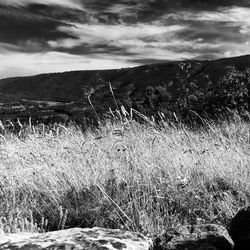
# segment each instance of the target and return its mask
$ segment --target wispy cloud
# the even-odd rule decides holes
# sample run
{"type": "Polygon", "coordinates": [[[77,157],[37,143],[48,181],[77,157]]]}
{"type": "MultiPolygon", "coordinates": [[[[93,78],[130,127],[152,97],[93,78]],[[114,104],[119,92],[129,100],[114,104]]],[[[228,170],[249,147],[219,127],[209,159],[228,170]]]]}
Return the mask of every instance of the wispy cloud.
{"type": "Polygon", "coordinates": [[[116,57],[105,55],[101,57],[95,56],[81,56],[64,53],[57,52],[35,53],[22,53],[18,52],[16,53],[4,52],[0,50],[0,59],[1,77],[3,78],[11,76],[23,76],[42,73],[43,72],[60,72],[65,71],[84,70],[92,70],[97,68],[102,69],[111,69],[137,65],[138,64],[131,62],[129,64],[123,56],[116,56],[116,57]]]}
{"type": "Polygon", "coordinates": [[[64,7],[78,9],[82,9],[82,7],[78,0],[41,0],[0,0],[0,4],[12,6],[26,6],[30,4],[38,4],[55,5],[62,6],[64,7]]]}
{"type": "MultiPolygon", "coordinates": [[[[179,37],[186,41],[197,42],[198,45],[207,44],[203,51],[199,51],[204,54],[211,48],[219,44],[217,53],[219,57],[226,56],[235,56],[243,54],[249,54],[250,52],[249,42],[250,38],[250,16],[249,18],[250,8],[236,7],[228,7],[226,8],[220,8],[215,11],[193,11],[195,12],[184,11],[178,12],[178,14],[174,16],[175,20],[173,20],[173,15],[166,15],[161,19],[168,23],[169,19],[173,22],[178,22],[180,24],[185,25],[186,28],[176,34],[179,37]]],[[[199,49],[199,45],[195,48],[199,49]]]]}
{"type": "Polygon", "coordinates": [[[114,2],[106,0],[0,0],[0,62],[1,66],[0,77],[24,74],[82,69],[109,68],[131,66],[146,62],[146,63],[168,60],[175,60],[187,58],[215,58],[227,56],[235,56],[250,53],[249,43],[250,39],[250,0],[212,0],[208,1],[202,0],[118,0],[114,2]]]}

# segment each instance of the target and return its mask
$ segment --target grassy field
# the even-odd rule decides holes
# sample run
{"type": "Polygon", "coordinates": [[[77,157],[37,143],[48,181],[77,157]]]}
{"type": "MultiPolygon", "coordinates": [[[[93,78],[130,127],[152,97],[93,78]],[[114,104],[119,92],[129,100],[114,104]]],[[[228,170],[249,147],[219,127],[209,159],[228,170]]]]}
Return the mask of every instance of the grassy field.
{"type": "Polygon", "coordinates": [[[6,132],[3,127],[0,137],[0,214],[1,218],[0,228],[4,233],[35,230],[53,230],[77,226],[86,227],[96,226],[134,230],[152,236],[159,234],[166,228],[183,224],[211,222],[226,225],[237,211],[249,202],[250,195],[250,128],[248,123],[244,122],[236,116],[232,120],[215,124],[204,121],[203,127],[191,129],[181,124],[175,125],[170,125],[163,121],[159,126],[147,120],[141,125],[126,114],[119,119],[108,121],[99,128],[83,132],[80,128],[70,125],[66,127],[59,125],[49,128],[42,125],[22,127],[17,133],[6,132]]]}

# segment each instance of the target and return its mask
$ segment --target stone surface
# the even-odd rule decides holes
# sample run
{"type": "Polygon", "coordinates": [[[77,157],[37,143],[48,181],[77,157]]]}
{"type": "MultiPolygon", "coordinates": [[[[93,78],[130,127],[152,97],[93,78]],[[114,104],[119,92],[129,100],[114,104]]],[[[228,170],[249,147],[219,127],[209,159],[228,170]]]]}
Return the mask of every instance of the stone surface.
{"type": "Polygon", "coordinates": [[[250,248],[250,207],[244,207],[246,208],[240,210],[232,220],[230,226],[229,232],[235,244],[235,249],[240,250],[249,250],[250,248]]]}
{"type": "Polygon", "coordinates": [[[233,250],[234,244],[227,231],[224,227],[218,225],[210,224],[205,225],[187,226],[183,226],[177,229],[169,229],[163,234],[155,240],[154,246],[153,250],[233,250]]]}
{"type": "Polygon", "coordinates": [[[83,250],[124,250],[122,249],[131,250],[149,250],[152,245],[149,239],[146,238],[140,234],[121,230],[106,229],[98,228],[87,229],[76,228],[71,229],[52,232],[41,234],[24,233],[18,234],[13,234],[0,237],[0,249],[5,250],[16,250],[20,249],[25,250],[33,250],[37,249],[41,250],[45,249],[56,250],[83,250]]]}

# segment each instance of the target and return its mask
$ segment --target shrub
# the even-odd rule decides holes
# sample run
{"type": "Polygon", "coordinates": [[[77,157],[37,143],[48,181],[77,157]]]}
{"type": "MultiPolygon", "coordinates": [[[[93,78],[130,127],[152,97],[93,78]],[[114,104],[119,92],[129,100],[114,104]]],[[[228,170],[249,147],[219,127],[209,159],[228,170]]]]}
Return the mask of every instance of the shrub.
{"type": "Polygon", "coordinates": [[[200,86],[198,82],[195,79],[190,82],[183,83],[176,87],[174,92],[168,85],[155,87],[151,86],[147,88],[144,99],[142,111],[150,115],[155,115],[159,112],[163,112],[167,118],[172,118],[174,113],[184,121],[199,119],[198,117],[193,115],[195,113],[204,118],[208,118],[213,119],[217,118],[222,114],[224,115],[229,112],[237,112],[241,115],[244,115],[249,109],[249,104],[250,96],[249,98],[250,78],[250,70],[242,71],[237,70],[233,67],[228,67],[225,76],[216,82],[211,82],[208,77],[204,77],[206,82],[200,86]]]}

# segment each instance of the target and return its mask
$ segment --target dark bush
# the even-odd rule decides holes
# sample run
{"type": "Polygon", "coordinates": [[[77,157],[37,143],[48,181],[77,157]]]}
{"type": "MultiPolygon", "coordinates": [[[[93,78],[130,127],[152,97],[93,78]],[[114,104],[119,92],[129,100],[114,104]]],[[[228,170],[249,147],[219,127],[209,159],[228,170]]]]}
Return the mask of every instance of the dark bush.
{"type": "Polygon", "coordinates": [[[195,78],[187,83],[183,83],[180,85],[176,85],[175,91],[172,90],[172,86],[165,85],[165,86],[148,87],[146,91],[143,103],[140,107],[142,112],[145,114],[155,116],[158,111],[164,113],[169,118],[173,117],[173,113],[185,121],[191,118],[193,120],[199,116],[211,119],[219,118],[222,113],[224,115],[232,111],[237,112],[241,115],[244,115],[249,109],[250,70],[242,71],[237,70],[233,67],[228,67],[226,73],[223,78],[220,79],[216,82],[211,82],[210,78],[203,76],[206,82],[200,85],[195,78]]]}

